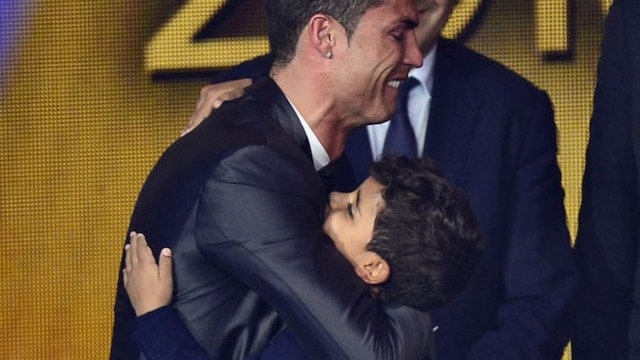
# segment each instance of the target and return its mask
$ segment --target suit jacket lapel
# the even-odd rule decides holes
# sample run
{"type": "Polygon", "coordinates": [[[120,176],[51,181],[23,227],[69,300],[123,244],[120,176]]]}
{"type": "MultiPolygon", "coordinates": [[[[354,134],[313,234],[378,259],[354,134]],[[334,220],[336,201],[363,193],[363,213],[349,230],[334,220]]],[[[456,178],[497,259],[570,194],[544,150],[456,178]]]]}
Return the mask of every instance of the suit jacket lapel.
{"type": "Polygon", "coordinates": [[[284,94],[274,81],[269,77],[265,77],[255,82],[253,86],[247,90],[247,94],[254,97],[261,107],[284,131],[288,135],[296,142],[307,157],[312,161],[311,149],[305,132],[294,110],[284,94]]]}
{"type": "Polygon", "coordinates": [[[314,199],[319,218],[322,222],[327,196],[324,184],[314,168],[310,146],[305,132],[294,110],[284,94],[274,81],[269,77],[257,81],[247,91],[247,96],[253,96],[259,106],[273,121],[272,126],[278,129],[268,137],[272,141],[271,145],[280,148],[290,156],[296,159],[297,163],[308,170],[309,197],[314,199]]]}
{"type": "Polygon", "coordinates": [[[476,124],[475,117],[479,116],[481,104],[478,100],[482,96],[471,96],[470,91],[481,91],[481,89],[474,89],[469,78],[473,70],[469,68],[464,59],[456,50],[457,45],[449,40],[441,39],[438,46],[434,68],[434,80],[432,96],[424,155],[431,157],[438,162],[447,178],[458,185],[462,183],[465,168],[476,124]]]}

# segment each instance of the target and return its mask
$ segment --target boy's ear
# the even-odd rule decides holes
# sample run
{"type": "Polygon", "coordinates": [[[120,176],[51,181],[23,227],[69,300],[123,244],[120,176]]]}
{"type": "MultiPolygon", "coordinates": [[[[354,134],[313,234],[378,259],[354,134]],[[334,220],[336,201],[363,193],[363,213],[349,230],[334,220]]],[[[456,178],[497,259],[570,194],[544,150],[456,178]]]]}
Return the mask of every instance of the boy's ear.
{"type": "Polygon", "coordinates": [[[388,279],[390,272],[390,268],[388,263],[378,255],[370,251],[368,254],[359,261],[356,267],[356,273],[366,284],[374,285],[384,283],[388,279]]]}

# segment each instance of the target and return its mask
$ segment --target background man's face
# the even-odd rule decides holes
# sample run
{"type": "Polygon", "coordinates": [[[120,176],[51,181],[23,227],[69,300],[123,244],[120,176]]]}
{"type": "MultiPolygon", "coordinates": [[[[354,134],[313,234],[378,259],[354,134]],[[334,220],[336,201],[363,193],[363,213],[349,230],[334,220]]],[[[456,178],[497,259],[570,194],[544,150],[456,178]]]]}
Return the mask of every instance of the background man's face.
{"type": "Polygon", "coordinates": [[[419,25],[415,30],[418,44],[423,55],[426,55],[436,42],[443,30],[449,17],[460,0],[415,0],[419,16],[419,25]]]}
{"type": "Polygon", "coordinates": [[[367,10],[360,20],[349,42],[343,40],[340,51],[336,55],[335,90],[341,97],[340,112],[358,121],[351,125],[358,126],[386,121],[394,111],[400,82],[407,78],[409,70],[422,65],[422,55],[419,50],[413,28],[419,19],[413,0],[386,0],[380,6],[367,10]]]}

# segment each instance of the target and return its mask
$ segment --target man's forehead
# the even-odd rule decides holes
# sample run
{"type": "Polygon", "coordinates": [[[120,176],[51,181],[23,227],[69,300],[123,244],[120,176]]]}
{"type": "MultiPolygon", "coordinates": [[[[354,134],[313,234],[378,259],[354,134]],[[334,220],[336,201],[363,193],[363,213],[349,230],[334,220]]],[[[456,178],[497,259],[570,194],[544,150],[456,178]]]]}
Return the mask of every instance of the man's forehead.
{"type": "Polygon", "coordinates": [[[398,23],[405,23],[413,27],[418,24],[418,13],[415,5],[414,0],[384,0],[379,6],[372,8],[365,12],[364,16],[373,16],[377,17],[385,23],[389,24],[398,23]]]}

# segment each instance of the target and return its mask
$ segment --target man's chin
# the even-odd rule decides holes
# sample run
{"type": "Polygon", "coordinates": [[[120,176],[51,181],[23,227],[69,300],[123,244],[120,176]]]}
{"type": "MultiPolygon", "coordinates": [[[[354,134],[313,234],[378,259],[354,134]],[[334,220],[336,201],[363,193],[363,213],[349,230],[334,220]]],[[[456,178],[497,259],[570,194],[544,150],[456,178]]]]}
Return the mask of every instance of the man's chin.
{"type": "Polygon", "coordinates": [[[389,120],[395,112],[396,104],[395,100],[391,101],[385,99],[384,101],[372,104],[366,109],[367,111],[363,112],[361,118],[359,119],[360,123],[355,126],[356,127],[383,123],[389,120]]]}
{"type": "Polygon", "coordinates": [[[369,124],[374,125],[381,124],[386,122],[390,120],[390,116],[386,116],[384,119],[384,120],[374,122],[370,122],[369,124]]]}
{"type": "Polygon", "coordinates": [[[379,121],[375,122],[377,124],[386,122],[390,120],[393,115],[395,111],[396,106],[396,102],[394,101],[391,105],[387,104],[387,105],[381,108],[380,114],[378,117],[379,121]]]}

